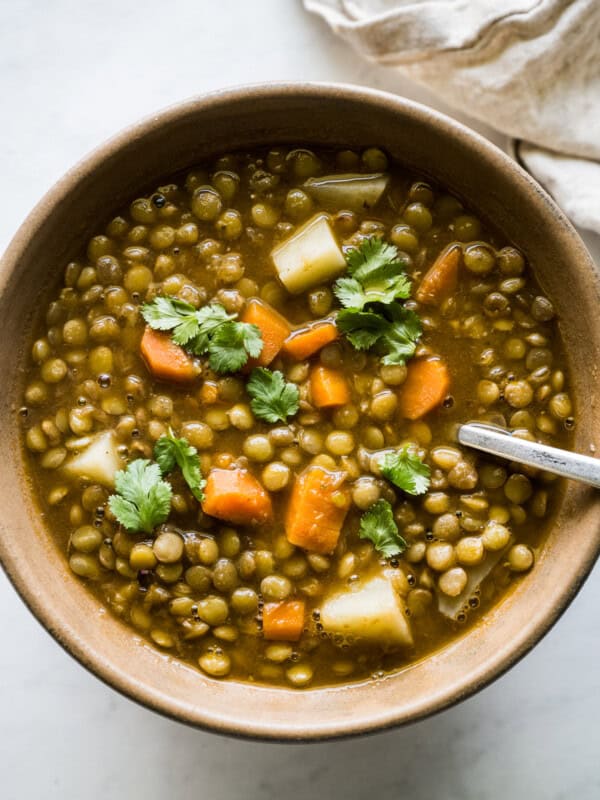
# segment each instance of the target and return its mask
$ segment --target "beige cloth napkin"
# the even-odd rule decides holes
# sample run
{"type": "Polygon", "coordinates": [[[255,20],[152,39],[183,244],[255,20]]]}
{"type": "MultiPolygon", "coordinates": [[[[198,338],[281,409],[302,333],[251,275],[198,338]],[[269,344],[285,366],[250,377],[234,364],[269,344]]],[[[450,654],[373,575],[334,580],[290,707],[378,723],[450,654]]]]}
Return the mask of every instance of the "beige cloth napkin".
{"type": "Polygon", "coordinates": [[[524,165],[552,194],[575,223],[600,233],[600,0],[303,0],[306,9],[322,16],[334,30],[368,59],[396,69],[415,81],[427,87],[448,104],[484,122],[513,138],[515,154],[524,165]]]}

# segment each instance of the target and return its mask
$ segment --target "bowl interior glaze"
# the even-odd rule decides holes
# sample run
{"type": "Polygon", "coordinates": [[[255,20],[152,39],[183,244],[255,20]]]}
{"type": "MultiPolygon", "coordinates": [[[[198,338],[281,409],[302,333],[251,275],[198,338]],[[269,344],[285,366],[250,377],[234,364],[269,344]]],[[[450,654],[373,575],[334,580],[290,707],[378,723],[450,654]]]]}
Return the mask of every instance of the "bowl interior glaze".
{"type": "Polygon", "coordinates": [[[577,419],[575,449],[587,453],[600,443],[600,416],[595,413],[599,398],[600,326],[589,324],[596,319],[600,289],[591,258],[572,227],[542,189],[497,148],[459,124],[427,108],[384,93],[347,86],[315,84],[271,84],[223,91],[178,105],[145,120],[101,146],[65,176],[42,200],[15,236],[0,264],[0,314],[4,324],[0,346],[0,372],[10,377],[0,398],[2,515],[0,525],[0,557],[12,582],[36,617],[73,656],[114,688],[156,710],[193,725],[238,735],[279,739],[317,739],[371,731],[421,718],[466,697],[506,670],[541,638],[566,607],[591,568],[600,549],[600,495],[577,484],[568,484],[555,522],[536,565],[487,616],[444,649],[402,671],[379,681],[332,688],[296,691],[211,680],[190,667],[153,649],[104,609],[70,573],[64,554],[57,550],[39,512],[24,467],[18,412],[23,367],[32,322],[47,289],[58,285],[65,264],[80,252],[83,242],[139,191],[201,160],[227,150],[273,143],[379,145],[402,163],[450,188],[522,250],[557,309],[571,374],[577,419]]]}

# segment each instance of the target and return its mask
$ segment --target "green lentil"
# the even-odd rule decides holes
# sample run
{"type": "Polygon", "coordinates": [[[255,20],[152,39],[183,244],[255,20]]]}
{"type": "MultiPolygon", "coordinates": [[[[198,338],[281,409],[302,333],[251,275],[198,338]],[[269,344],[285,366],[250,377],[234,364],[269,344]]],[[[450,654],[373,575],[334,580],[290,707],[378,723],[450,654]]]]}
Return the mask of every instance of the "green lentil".
{"type": "Polygon", "coordinates": [[[222,652],[209,652],[201,655],[198,661],[199,665],[203,671],[212,677],[224,677],[229,674],[231,667],[231,660],[229,656],[222,652]]]}
{"type": "Polygon", "coordinates": [[[178,534],[169,532],[159,534],[153,544],[153,550],[156,557],[162,564],[171,564],[179,561],[182,557],[184,544],[182,538],[178,534]]]}
{"type": "Polygon", "coordinates": [[[227,620],[229,613],[227,602],[222,598],[216,595],[210,595],[198,601],[198,614],[201,619],[212,627],[222,624],[227,620]]]}

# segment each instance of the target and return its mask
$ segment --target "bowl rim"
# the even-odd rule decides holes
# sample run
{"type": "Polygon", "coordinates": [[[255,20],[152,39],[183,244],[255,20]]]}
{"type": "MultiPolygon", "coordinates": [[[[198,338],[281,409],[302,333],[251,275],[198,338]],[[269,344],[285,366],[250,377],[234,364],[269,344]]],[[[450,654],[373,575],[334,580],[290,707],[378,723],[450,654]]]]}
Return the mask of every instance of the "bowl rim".
{"type": "MultiPolygon", "coordinates": [[[[301,730],[284,723],[275,729],[266,727],[257,720],[222,719],[197,711],[193,715],[168,696],[122,672],[59,625],[46,609],[42,599],[21,574],[18,561],[14,560],[0,535],[0,562],[9,580],[31,613],[61,647],[90,672],[124,696],[162,715],[194,727],[222,734],[265,741],[315,741],[344,738],[384,730],[423,719],[473,695],[502,675],[528,653],[557,622],[579,590],[592,569],[600,551],[600,541],[582,563],[576,580],[561,588],[561,592],[533,627],[515,643],[499,648],[477,671],[439,691],[433,692],[415,708],[408,711],[398,708],[355,721],[326,726],[316,723],[301,730]]],[[[484,158],[494,168],[509,174],[511,180],[528,189],[553,217],[581,261],[581,267],[594,273],[594,262],[572,224],[546,192],[522,167],[488,139],[460,122],[421,103],[384,91],[351,84],[332,82],[279,81],[231,86],[205,93],[174,103],[127,126],[92,149],[50,187],[19,227],[0,259],[0,293],[4,292],[6,281],[31,235],[30,231],[41,227],[64,197],[99,165],[136,139],[201,109],[220,104],[234,104],[239,100],[285,99],[286,95],[334,101],[341,95],[352,100],[385,107],[390,111],[415,117],[424,125],[434,124],[443,130],[444,135],[474,144],[480,158],[484,158]]],[[[318,688],[303,691],[318,692],[324,689],[318,688]]],[[[246,683],[248,690],[256,688],[246,683]]],[[[292,690],[280,690],[298,695],[292,690]]],[[[338,692],[346,687],[335,687],[338,692]]]]}

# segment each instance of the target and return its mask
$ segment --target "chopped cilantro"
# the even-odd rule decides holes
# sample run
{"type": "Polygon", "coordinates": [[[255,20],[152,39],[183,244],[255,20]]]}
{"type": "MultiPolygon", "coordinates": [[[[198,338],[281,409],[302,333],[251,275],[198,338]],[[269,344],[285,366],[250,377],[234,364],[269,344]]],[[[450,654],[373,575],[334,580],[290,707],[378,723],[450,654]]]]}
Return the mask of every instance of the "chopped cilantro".
{"type": "Polygon", "coordinates": [[[407,445],[401,451],[387,452],[379,463],[380,473],[394,485],[410,495],[423,495],[428,489],[430,484],[430,469],[415,453],[410,451],[407,445]]]}
{"type": "Polygon", "coordinates": [[[263,345],[260,329],[254,324],[239,322],[227,321],[220,325],[215,331],[210,341],[208,350],[210,367],[216,372],[225,373],[236,372],[247,363],[249,357],[255,358],[260,355],[263,345]]]}
{"type": "Polygon", "coordinates": [[[120,523],[129,530],[151,534],[156,526],[164,522],[169,515],[172,492],[170,485],[162,479],[160,466],[145,459],[138,459],[129,463],[126,469],[117,471],[115,475],[116,494],[109,496],[109,507],[120,523]]]}
{"type": "Polygon", "coordinates": [[[347,253],[349,275],[338,279],[334,287],[334,292],[344,308],[337,315],[336,324],[353,346],[359,350],[368,350],[375,347],[385,365],[402,365],[414,355],[421,332],[420,320],[413,311],[405,308],[397,301],[407,299],[410,295],[411,283],[405,273],[409,260],[405,254],[399,253],[395,247],[376,237],[370,237],[347,253]]]}
{"type": "Polygon", "coordinates": [[[383,308],[380,313],[375,311],[361,311],[353,309],[342,309],[337,315],[336,324],[355,348],[361,350],[370,349],[375,346],[385,365],[404,365],[406,361],[414,355],[421,332],[420,320],[414,312],[399,305],[399,304],[383,308]]]}
{"type": "Polygon", "coordinates": [[[169,433],[160,437],[157,441],[154,448],[154,457],[163,474],[172,472],[178,466],[186,482],[195,498],[200,502],[204,499],[203,489],[206,483],[201,471],[200,462],[196,448],[191,445],[185,437],[176,438],[170,428],[169,433]]]}
{"type": "Polygon", "coordinates": [[[398,253],[397,248],[376,237],[364,239],[358,248],[351,249],[346,255],[350,277],[341,277],[335,284],[334,291],[343,307],[361,310],[369,303],[381,303],[387,305],[398,299],[406,299],[410,296],[411,283],[405,273],[409,257],[398,253]]]}
{"type": "Polygon", "coordinates": [[[285,422],[288,417],[294,415],[299,409],[299,392],[296,384],[285,381],[283,374],[279,371],[273,371],[263,368],[255,368],[252,372],[246,387],[247,391],[251,398],[251,408],[256,417],[271,423],[285,422]]]}
{"type": "Polygon", "coordinates": [[[373,504],[362,516],[360,522],[359,535],[361,539],[367,539],[371,541],[377,550],[387,557],[399,555],[406,549],[407,543],[400,534],[392,512],[392,507],[388,501],[381,499],[373,504]]]}
{"type": "Polygon", "coordinates": [[[212,303],[198,309],[187,303],[173,298],[159,297],[144,305],[141,312],[145,320],[153,329],[172,332],[173,341],[195,355],[208,355],[211,368],[215,371],[222,373],[235,372],[245,365],[249,357],[256,357],[260,354],[263,344],[260,330],[254,325],[241,322],[234,322],[236,314],[229,314],[219,303],[212,303]]]}

